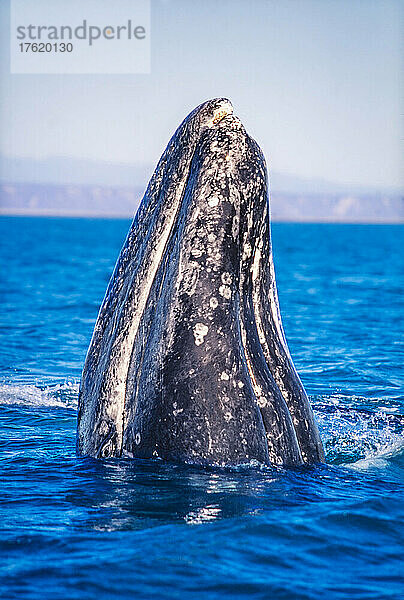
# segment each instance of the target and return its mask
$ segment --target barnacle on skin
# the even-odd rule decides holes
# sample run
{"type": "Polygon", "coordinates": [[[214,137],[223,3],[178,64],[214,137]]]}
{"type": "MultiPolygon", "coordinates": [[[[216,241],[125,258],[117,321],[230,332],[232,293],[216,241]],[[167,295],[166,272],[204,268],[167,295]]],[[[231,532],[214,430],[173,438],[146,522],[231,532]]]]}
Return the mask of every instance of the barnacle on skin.
{"type": "Polygon", "coordinates": [[[213,119],[213,124],[215,124],[217,123],[223,118],[229,114],[230,114],[228,110],[224,109],[215,114],[215,115],[213,119]]]}
{"type": "Polygon", "coordinates": [[[215,125],[225,118],[226,117],[233,114],[233,107],[230,102],[227,102],[223,104],[218,108],[216,108],[213,112],[213,117],[209,125],[211,127],[215,125]]]}

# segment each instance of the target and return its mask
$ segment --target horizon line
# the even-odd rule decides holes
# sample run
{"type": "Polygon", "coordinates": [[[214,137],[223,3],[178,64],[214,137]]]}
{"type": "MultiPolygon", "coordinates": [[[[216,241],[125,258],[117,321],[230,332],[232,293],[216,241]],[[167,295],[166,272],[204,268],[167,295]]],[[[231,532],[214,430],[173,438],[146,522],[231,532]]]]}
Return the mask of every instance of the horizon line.
{"type": "MultiPolygon", "coordinates": [[[[132,214],[126,213],[101,213],[72,210],[73,211],[61,211],[46,209],[42,211],[37,209],[2,209],[0,206],[0,217],[23,217],[38,218],[42,217],[49,218],[75,218],[107,220],[130,220],[134,218],[137,211],[132,214]]],[[[329,224],[376,225],[404,225],[404,218],[390,219],[371,218],[363,219],[339,218],[333,219],[317,217],[295,218],[272,217],[270,222],[274,223],[329,224]]]]}

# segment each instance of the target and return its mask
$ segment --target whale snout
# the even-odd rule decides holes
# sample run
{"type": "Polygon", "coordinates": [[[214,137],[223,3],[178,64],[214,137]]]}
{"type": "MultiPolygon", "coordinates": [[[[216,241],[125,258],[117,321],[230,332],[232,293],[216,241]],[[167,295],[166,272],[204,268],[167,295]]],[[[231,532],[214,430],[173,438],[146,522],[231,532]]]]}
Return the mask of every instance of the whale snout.
{"type": "Polygon", "coordinates": [[[184,124],[189,123],[195,120],[200,121],[200,134],[205,128],[209,129],[219,124],[221,120],[233,114],[234,109],[231,101],[226,98],[214,98],[203,103],[194,109],[183,123],[184,124]]]}

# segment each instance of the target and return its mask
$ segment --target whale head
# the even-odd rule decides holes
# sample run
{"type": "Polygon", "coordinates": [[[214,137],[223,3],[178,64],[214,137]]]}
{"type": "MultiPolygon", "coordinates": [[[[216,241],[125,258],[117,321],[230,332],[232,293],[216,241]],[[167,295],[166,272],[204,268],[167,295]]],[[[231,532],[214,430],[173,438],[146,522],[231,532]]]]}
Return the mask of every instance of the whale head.
{"type": "Polygon", "coordinates": [[[80,387],[77,446],[79,454],[99,457],[122,456],[162,459],[200,464],[230,465],[258,461],[265,464],[292,466],[321,462],[324,458],[323,448],[307,395],[293,365],[281,323],[271,245],[267,170],[264,157],[257,143],[250,137],[227,99],[219,98],[204,103],[191,112],[172,137],[156,168],[122,249],[100,310],[85,363],[80,387]]]}

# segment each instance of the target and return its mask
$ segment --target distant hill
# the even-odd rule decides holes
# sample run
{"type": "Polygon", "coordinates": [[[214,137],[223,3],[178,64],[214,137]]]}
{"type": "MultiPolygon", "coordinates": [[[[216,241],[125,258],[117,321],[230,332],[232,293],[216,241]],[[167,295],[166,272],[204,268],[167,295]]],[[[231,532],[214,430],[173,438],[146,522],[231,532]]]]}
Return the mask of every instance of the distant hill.
{"type": "MultiPolygon", "coordinates": [[[[10,182],[0,184],[0,214],[7,215],[89,216],[100,217],[133,217],[144,192],[144,186],[73,185],[10,182]]],[[[404,223],[404,200],[401,195],[381,193],[356,194],[336,193],[298,193],[273,191],[271,195],[272,220],[277,221],[316,222],[404,223]]]]}
{"type": "MultiPolygon", "coordinates": [[[[40,160],[36,160],[29,158],[12,158],[0,155],[0,183],[41,183],[82,185],[145,188],[154,170],[155,165],[147,164],[129,164],[95,161],[65,157],[52,157],[40,160]]],[[[377,189],[349,184],[340,184],[313,178],[305,178],[270,170],[271,191],[278,193],[283,193],[307,195],[336,195],[351,194],[363,196],[372,195],[398,196],[403,194],[403,190],[395,189],[377,189]]]]}
{"type": "Polygon", "coordinates": [[[134,215],[144,192],[143,188],[135,187],[118,187],[87,185],[61,185],[34,183],[11,183],[7,184],[0,184],[0,214],[31,215],[119,217],[126,217],[134,215]]]}

